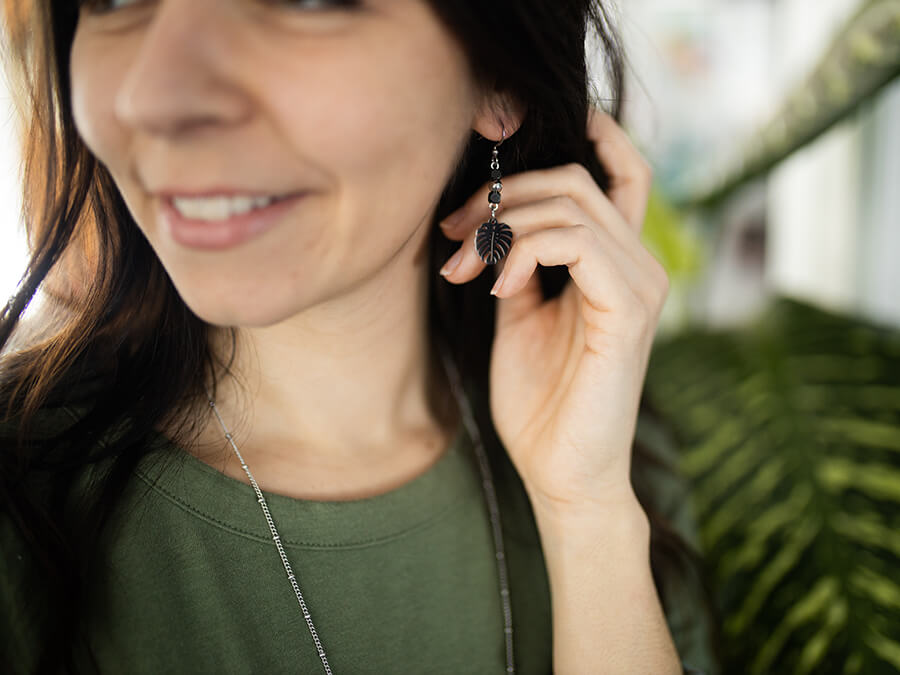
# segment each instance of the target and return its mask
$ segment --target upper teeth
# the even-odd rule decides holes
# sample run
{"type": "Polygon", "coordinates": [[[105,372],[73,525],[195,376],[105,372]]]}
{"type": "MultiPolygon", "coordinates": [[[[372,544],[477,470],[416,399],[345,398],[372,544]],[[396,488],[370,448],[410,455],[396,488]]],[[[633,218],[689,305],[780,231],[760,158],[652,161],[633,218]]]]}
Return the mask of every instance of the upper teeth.
{"type": "Polygon", "coordinates": [[[198,198],[174,197],[172,201],[175,208],[187,218],[213,220],[223,220],[235,215],[245,213],[251,210],[264,207],[276,200],[277,196],[252,197],[246,196],[229,197],[224,196],[198,198]]]}

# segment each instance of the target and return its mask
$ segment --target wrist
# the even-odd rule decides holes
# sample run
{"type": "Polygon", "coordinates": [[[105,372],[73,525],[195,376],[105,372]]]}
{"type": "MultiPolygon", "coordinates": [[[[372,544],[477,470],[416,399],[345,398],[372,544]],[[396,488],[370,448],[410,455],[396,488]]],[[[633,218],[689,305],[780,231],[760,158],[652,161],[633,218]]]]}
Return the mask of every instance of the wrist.
{"type": "Polygon", "coordinates": [[[582,531],[588,529],[617,527],[635,530],[645,527],[649,534],[649,520],[634,491],[631,483],[626,481],[620,488],[606,491],[603,497],[564,502],[548,498],[543,495],[527,490],[533,511],[537,520],[544,523],[546,527],[561,531],[566,530],[582,531]]]}
{"type": "Polygon", "coordinates": [[[650,523],[647,515],[633,491],[629,490],[627,494],[617,495],[602,501],[562,506],[537,499],[532,501],[534,516],[545,549],[557,550],[585,545],[594,546],[600,541],[618,547],[624,546],[643,552],[649,551],[650,537],[650,523]]]}

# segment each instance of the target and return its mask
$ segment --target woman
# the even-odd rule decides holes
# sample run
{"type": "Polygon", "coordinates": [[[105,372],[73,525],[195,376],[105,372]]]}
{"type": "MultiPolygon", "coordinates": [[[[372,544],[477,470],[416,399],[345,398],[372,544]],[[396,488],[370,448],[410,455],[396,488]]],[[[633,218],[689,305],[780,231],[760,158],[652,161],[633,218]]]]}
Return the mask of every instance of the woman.
{"type": "Polygon", "coordinates": [[[11,666],[44,672],[226,672],[519,673],[683,672],[656,586],[672,536],[631,484],[631,455],[647,358],[668,285],[664,270],[639,242],[651,173],[610,114],[590,110],[583,38],[590,25],[598,31],[619,101],[622,58],[604,8],[586,1],[491,3],[396,0],[83,2],[42,2],[27,10],[18,2],[6,5],[21,82],[35,102],[26,150],[26,213],[34,252],[29,272],[2,318],[2,393],[8,416],[2,463],[11,666]],[[478,228],[493,212],[507,226],[476,242],[478,228]],[[48,299],[29,320],[22,313],[40,285],[48,299]]]}

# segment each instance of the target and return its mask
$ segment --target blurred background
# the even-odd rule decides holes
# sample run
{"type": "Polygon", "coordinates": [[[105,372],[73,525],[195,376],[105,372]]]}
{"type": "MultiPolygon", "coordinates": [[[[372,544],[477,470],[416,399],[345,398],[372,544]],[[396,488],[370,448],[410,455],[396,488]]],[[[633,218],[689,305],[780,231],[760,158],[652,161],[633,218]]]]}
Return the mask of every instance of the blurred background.
{"type": "Polygon", "coordinates": [[[630,0],[621,4],[620,21],[630,61],[624,118],[627,131],[656,171],[643,240],[667,268],[672,284],[648,370],[645,392],[666,434],[643,439],[667,451],[687,483],[672,505],[671,518],[696,544],[706,564],[703,579],[715,596],[717,637],[697,630],[678,644],[686,660],[721,673],[900,673],[900,111],[900,1],[890,0],[630,0]]]}
{"type": "Polygon", "coordinates": [[[690,264],[677,264],[674,251],[660,251],[679,278],[679,296],[669,307],[667,322],[685,318],[684,311],[717,325],[739,321],[756,312],[771,292],[789,294],[828,308],[848,311],[900,326],[900,193],[900,81],[896,81],[900,44],[897,3],[850,0],[630,0],[623,5],[623,32],[632,63],[625,123],[655,169],[660,201],[681,203],[687,210],[670,216],[684,236],[690,264]]]}
{"type": "MultiPolygon", "coordinates": [[[[672,283],[647,376],[646,395],[665,431],[654,442],[667,451],[685,479],[686,491],[671,516],[705,556],[704,580],[716,597],[718,640],[698,630],[678,645],[687,660],[714,673],[900,673],[900,209],[900,0],[629,0],[613,5],[629,59],[623,125],[656,172],[643,238],[668,271],[672,283]]],[[[18,160],[6,85],[0,81],[0,294],[9,297],[25,267],[25,245],[19,221],[18,160]]]]}

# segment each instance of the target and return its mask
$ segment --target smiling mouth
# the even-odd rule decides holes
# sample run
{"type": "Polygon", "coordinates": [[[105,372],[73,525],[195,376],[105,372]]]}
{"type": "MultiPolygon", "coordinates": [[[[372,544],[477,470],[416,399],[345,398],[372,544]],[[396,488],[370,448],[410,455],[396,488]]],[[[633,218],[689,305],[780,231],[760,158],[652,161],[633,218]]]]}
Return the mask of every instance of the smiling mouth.
{"type": "Polygon", "coordinates": [[[235,196],[221,195],[206,197],[172,196],[168,198],[169,203],[186,219],[195,220],[221,221],[237,215],[264,208],[274,203],[294,196],[298,193],[278,195],[239,195],[235,196]]]}
{"type": "Polygon", "coordinates": [[[285,215],[309,193],[296,193],[289,195],[270,197],[240,197],[186,198],[170,196],[161,199],[162,218],[168,232],[174,241],[183,246],[200,249],[213,250],[227,249],[257,237],[270,230],[283,220],[285,215]]]}

